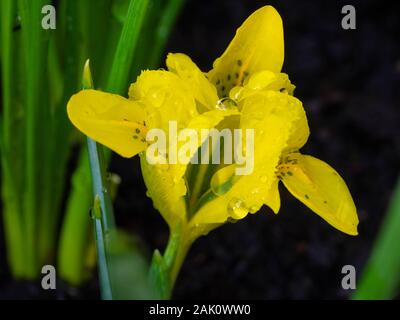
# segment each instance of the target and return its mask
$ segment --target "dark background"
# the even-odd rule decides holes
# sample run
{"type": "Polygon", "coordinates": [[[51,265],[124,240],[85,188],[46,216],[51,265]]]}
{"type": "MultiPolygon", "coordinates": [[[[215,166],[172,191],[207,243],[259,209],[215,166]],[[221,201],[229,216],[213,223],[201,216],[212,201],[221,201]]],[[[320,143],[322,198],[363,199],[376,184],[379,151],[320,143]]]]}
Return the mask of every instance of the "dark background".
{"type": "MultiPolygon", "coordinates": [[[[213,60],[221,54],[242,22],[256,9],[270,3],[280,12],[284,23],[286,56],[283,72],[288,73],[291,80],[296,86],[295,96],[304,102],[312,135],[302,151],[324,160],[340,172],[349,186],[358,209],[360,224],[358,237],[347,236],[334,229],[281,188],[282,206],[279,214],[275,216],[269,208],[263,208],[260,212],[234,224],[227,224],[196,241],[184,264],[176,285],[174,298],[210,299],[214,298],[277,299],[306,299],[310,298],[335,299],[347,298],[350,292],[341,289],[342,266],[348,264],[355,265],[359,276],[369,255],[381,223],[400,169],[400,42],[400,2],[376,1],[328,1],[292,0],[270,1],[236,0],[188,0],[169,42],[167,52],[182,52],[188,54],[205,72],[211,68],[213,60]],[[341,7],[347,4],[355,5],[357,15],[357,30],[343,30],[341,26],[341,7]]],[[[155,248],[163,249],[168,239],[168,229],[158,212],[153,209],[141,176],[138,157],[128,160],[115,156],[109,169],[123,177],[115,205],[117,224],[132,234],[138,234],[148,247],[148,256],[155,248]]],[[[7,281],[2,284],[2,296],[15,298],[42,297],[43,291],[32,285],[7,281]]],[[[57,298],[99,298],[96,279],[82,290],[57,291],[57,298]]]]}
{"type": "MultiPolygon", "coordinates": [[[[283,18],[285,35],[285,61],[283,70],[296,86],[295,96],[303,101],[308,117],[311,133],[310,139],[302,151],[324,160],[340,172],[349,186],[358,209],[360,224],[358,237],[347,236],[334,229],[281,188],[282,206],[280,213],[276,216],[267,208],[234,224],[228,224],[199,239],[193,246],[184,264],[176,285],[174,298],[205,298],[302,299],[313,298],[334,299],[347,298],[350,292],[341,289],[342,265],[353,264],[360,275],[380,226],[400,169],[400,18],[400,3],[384,1],[298,1],[294,0],[275,1],[224,0],[214,1],[192,0],[187,3],[168,45],[168,52],[182,52],[188,54],[205,72],[211,68],[213,60],[221,54],[242,22],[256,9],[266,4],[272,4],[283,18]],[[343,30],[341,26],[341,7],[347,4],[355,5],[357,15],[357,30],[343,30]]],[[[139,234],[152,249],[164,247],[168,236],[168,230],[160,215],[152,208],[151,200],[146,197],[137,159],[129,160],[114,158],[111,169],[122,176],[122,183],[116,204],[117,221],[131,231],[139,234]]]]}

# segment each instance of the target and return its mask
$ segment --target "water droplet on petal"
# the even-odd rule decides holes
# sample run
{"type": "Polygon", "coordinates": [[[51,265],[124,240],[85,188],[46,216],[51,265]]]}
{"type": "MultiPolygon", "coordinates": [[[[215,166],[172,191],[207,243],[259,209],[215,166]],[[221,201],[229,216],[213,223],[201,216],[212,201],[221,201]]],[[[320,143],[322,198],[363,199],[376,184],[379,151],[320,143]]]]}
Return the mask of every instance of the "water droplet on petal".
{"type": "Polygon", "coordinates": [[[219,100],[218,101],[216,105],[216,108],[220,110],[231,110],[235,108],[237,108],[237,104],[235,100],[234,100],[230,98],[226,97],[219,100]]]}
{"type": "Polygon", "coordinates": [[[245,207],[244,202],[243,200],[236,198],[234,198],[230,200],[228,204],[228,212],[231,217],[235,219],[241,219],[247,215],[248,211],[249,210],[245,207]]]}
{"type": "Polygon", "coordinates": [[[268,177],[266,176],[261,176],[260,180],[261,180],[262,183],[266,183],[268,179],[268,177]]]}

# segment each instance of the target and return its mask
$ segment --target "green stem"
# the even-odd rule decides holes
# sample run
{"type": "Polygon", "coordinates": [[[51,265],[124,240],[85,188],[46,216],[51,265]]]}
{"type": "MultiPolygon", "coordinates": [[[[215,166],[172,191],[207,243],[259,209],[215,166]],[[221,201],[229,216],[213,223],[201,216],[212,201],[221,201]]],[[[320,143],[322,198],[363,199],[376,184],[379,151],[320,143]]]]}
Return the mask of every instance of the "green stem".
{"type": "MultiPolygon", "coordinates": [[[[115,228],[114,215],[110,196],[106,184],[106,169],[101,146],[97,144],[94,140],[87,138],[90,168],[91,170],[94,199],[94,223],[98,261],[99,272],[99,276],[102,298],[105,300],[110,300],[113,298],[109,267],[107,259],[107,252],[106,237],[110,235],[111,231],[115,228]]],[[[83,79],[83,89],[89,89],[93,88],[93,84],[89,65],[89,61],[87,61],[84,68],[83,79]]]]}
{"type": "Polygon", "coordinates": [[[154,290],[157,294],[158,298],[163,299],[170,299],[172,295],[174,286],[178,275],[183,263],[192,243],[189,239],[187,230],[179,224],[175,229],[171,231],[169,240],[163,256],[161,256],[158,250],[155,251],[153,257],[150,269],[151,280],[154,290]]]}
{"type": "Polygon", "coordinates": [[[168,298],[172,296],[174,285],[175,287],[176,280],[180,271],[184,261],[187,255],[192,243],[187,241],[185,234],[182,234],[178,244],[176,248],[174,244],[173,235],[169,241],[165,253],[165,258],[169,267],[169,272],[170,290],[168,298]],[[168,262],[168,257],[173,255],[173,259],[168,262]]]}

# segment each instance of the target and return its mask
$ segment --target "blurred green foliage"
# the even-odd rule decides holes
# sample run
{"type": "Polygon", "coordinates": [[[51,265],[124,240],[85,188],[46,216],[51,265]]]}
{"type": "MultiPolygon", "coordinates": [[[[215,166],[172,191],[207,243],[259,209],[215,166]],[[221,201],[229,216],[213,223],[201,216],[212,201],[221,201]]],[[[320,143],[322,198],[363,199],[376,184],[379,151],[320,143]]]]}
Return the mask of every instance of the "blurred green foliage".
{"type": "MultiPolygon", "coordinates": [[[[82,0],[78,1],[62,0],[57,1],[37,0],[3,0],[0,15],[1,85],[0,146],[2,213],[9,269],[14,277],[20,279],[34,279],[39,276],[41,267],[45,264],[57,264],[58,275],[73,285],[80,285],[88,276],[94,259],[87,259],[94,245],[89,210],[93,203],[89,159],[86,146],[82,137],[73,130],[66,115],[66,104],[70,96],[81,89],[81,75],[85,60],[89,58],[96,88],[125,95],[128,87],[142,69],[158,65],[168,36],[184,0],[82,0]],[[52,3],[56,9],[56,29],[42,29],[43,6],[52,3]]],[[[126,261],[140,255],[133,248],[128,255],[125,251],[117,260],[126,261]]],[[[105,151],[106,160],[110,159],[110,151],[105,151]]],[[[140,266],[143,262],[142,258],[135,258],[140,266]]],[[[118,264],[121,269],[126,268],[118,264]]]]}

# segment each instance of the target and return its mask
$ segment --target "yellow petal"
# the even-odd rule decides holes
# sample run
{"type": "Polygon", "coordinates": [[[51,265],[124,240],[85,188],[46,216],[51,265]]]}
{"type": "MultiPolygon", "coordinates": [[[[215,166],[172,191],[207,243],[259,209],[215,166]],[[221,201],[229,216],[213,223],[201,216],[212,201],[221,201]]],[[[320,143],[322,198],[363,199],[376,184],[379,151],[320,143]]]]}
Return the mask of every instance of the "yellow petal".
{"type": "MultiPolygon", "coordinates": [[[[189,164],[189,159],[193,156],[195,151],[186,158],[186,163],[169,164],[161,165],[158,164],[152,165],[147,162],[145,156],[141,157],[142,172],[148,191],[148,195],[152,198],[154,206],[160,212],[171,228],[175,227],[180,222],[185,221],[187,215],[186,210],[185,196],[187,192],[187,189],[184,177],[186,171],[189,164]]],[[[192,129],[198,136],[194,150],[196,151],[203,141],[200,134],[200,129],[206,129],[214,127],[227,116],[238,114],[238,110],[220,110],[216,109],[196,116],[189,121],[186,129],[192,129]]],[[[177,146],[177,150],[180,150],[182,146],[187,142],[178,140],[177,146]]]]}
{"type": "MultiPolygon", "coordinates": [[[[220,122],[228,117],[239,114],[238,110],[236,109],[220,110],[216,109],[214,110],[205,112],[193,118],[188,124],[186,129],[190,130],[197,133],[197,139],[195,139],[197,143],[194,148],[190,148],[195,151],[191,153],[185,158],[186,162],[181,162],[181,161],[177,164],[168,166],[171,173],[172,177],[175,181],[179,179],[183,181],[183,177],[186,171],[189,164],[190,159],[194,156],[198,149],[205,141],[207,137],[205,136],[202,137],[201,132],[204,129],[211,129],[216,127],[220,122]]],[[[189,141],[178,141],[177,147],[179,151],[184,144],[185,144],[189,141]]]]}
{"type": "Polygon", "coordinates": [[[264,203],[270,207],[276,215],[279,212],[281,204],[280,199],[279,189],[278,187],[279,181],[277,178],[271,185],[269,190],[265,193],[264,198],[264,203]]]}
{"type": "Polygon", "coordinates": [[[186,55],[178,53],[175,54],[169,53],[166,62],[168,70],[176,74],[184,81],[189,85],[191,89],[196,100],[201,104],[203,108],[207,110],[214,109],[217,102],[218,98],[215,86],[209,82],[205,75],[204,75],[192,60],[186,55]]]}
{"type": "MultiPolygon", "coordinates": [[[[257,128],[257,135],[262,139],[261,134],[266,133],[269,139],[279,137],[279,131],[270,131],[275,127],[273,123],[267,126],[260,124],[266,119],[265,114],[269,117],[277,116],[281,118],[286,118],[290,123],[290,133],[285,150],[298,150],[305,144],[309,136],[309,130],[307,118],[303,107],[301,101],[294,97],[284,93],[273,91],[264,91],[262,90],[246,97],[240,105],[242,109],[241,128],[257,128]]],[[[268,148],[258,148],[257,152],[264,152],[268,148]]],[[[259,142],[263,145],[266,143],[261,141],[259,142]]]]}
{"type": "Polygon", "coordinates": [[[295,87],[290,81],[288,75],[284,73],[274,73],[268,70],[264,70],[259,72],[254,73],[250,78],[246,86],[248,89],[255,90],[270,90],[283,92],[285,91],[292,95],[295,87]]]}
{"type": "Polygon", "coordinates": [[[334,227],[341,231],[350,235],[358,235],[357,231],[358,219],[355,205],[346,184],[337,172],[325,162],[310,156],[295,153],[287,155],[290,161],[286,164],[282,164],[281,171],[283,170],[284,175],[282,180],[287,189],[298,199],[334,227]]]}
{"type": "Polygon", "coordinates": [[[240,219],[246,216],[248,212],[256,213],[264,203],[273,209],[274,213],[279,211],[280,201],[277,184],[276,169],[282,154],[287,147],[299,119],[306,122],[304,110],[301,103],[298,99],[283,93],[272,91],[267,91],[252,95],[241,102],[242,113],[240,123],[241,129],[254,129],[254,171],[249,175],[245,175],[232,177],[235,173],[232,166],[226,167],[215,173],[211,181],[211,188],[215,196],[207,198],[205,202],[191,220],[190,224],[193,229],[193,234],[197,234],[196,228],[199,228],[200,232],[207,232],[212,228],[231,219],[240,219]]]}
{"type": "Polygon", "coordinates": [[[141,161],[141,166],[143,178],[147,188],[147,195],[152,199],[154,207],[159,211],[172,230],[180,223],[186,221],[186,205],[184,196],[186,193],[186,187],[183,179],[174,179],[173,173],[169,169],[169,165],[152,165],[147,162],[145,154],[140,157],[141,161]]]}
{"type": "Polygon", "coordinates": [[[267,70],[262,70],[264,71],[257,72],[250,77],[248,82],[243,86],[237,86],[232,89],[229,94],[230,98],[239,101],[247,97],[260,91],[265,91],[269,90],[282,92],[290,95],[294,95],[293,94],[295,87],[290,81],[287,74],[281,73],[274,73],[267,70]]]}
{"type": "Polygon", "coordinates": [[[258,71],[267,70],[277,73],[281,71],[284,58],[284,48],[283,29],[281,17],[273,7],[269,6],[265,6],[252,13],[237,31],[235,36],[221,57],[215,60],[213,68],[208,75],[209,80],[216,85],[220,96],[227,96],[231,88],[244,82],[248,76],[258,71]]]}
{"type": "Polygon", "coordinates": [[[99,91],[93,90],[82,90],[70,98],[67,107],[68,116],[72,123],[82,132],[91,138],[103,144],[124,157],[131,157],[142,151],[146,148],[147,144],[145,140],[147,129],[145,126],[145,112],[138,104],[120,96],[99,91]]]}
{"type": "Polygon", "coordinates": [[[129,99],[140,102],[143,106],[147,114],[147,124],[149,128],[157,128],[162,129],[168,132],[169,126],[169,121],[177,121],[178,129],[185,128],[190,120],[198,114],[193,94],[188,84],[172,72],[159,70],[153,71],[145,71],[140,75],[135,83],[130,86],[129,93],[129,99]]]}

